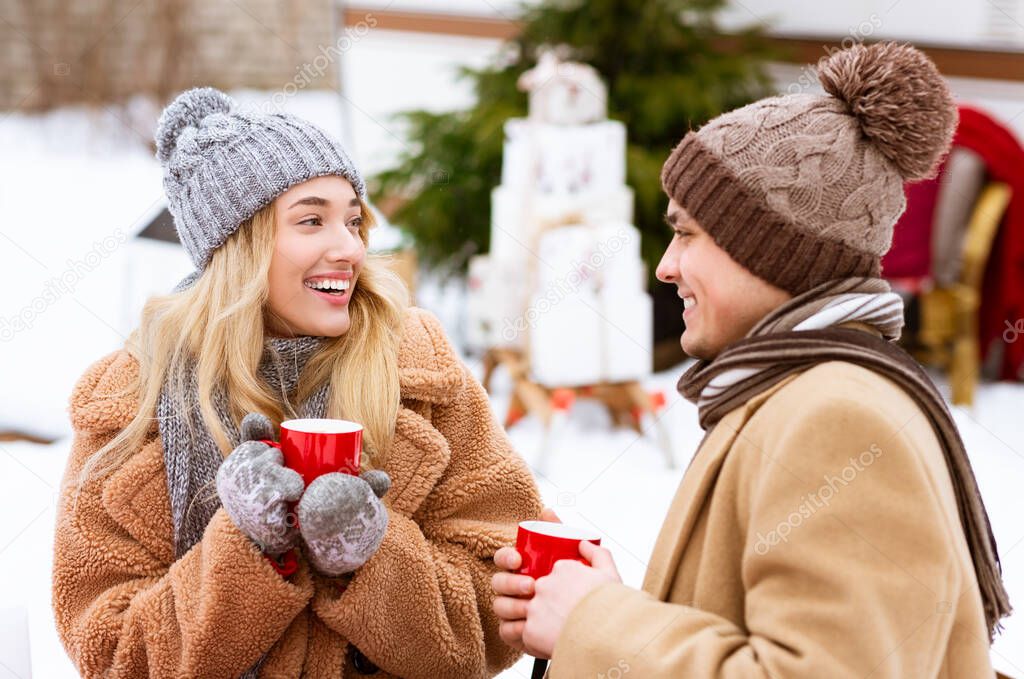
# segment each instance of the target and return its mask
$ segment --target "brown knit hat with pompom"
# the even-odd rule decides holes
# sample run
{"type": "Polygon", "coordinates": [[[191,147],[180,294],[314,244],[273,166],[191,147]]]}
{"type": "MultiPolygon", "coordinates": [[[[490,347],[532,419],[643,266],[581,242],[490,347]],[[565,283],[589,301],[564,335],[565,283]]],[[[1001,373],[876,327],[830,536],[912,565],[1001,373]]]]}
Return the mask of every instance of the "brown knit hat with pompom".
{"type": "Polygon", "coordinates": [[[694,218],[730,256],[759,277],[795,295],[835,278],[880,275],[880,259],[890,247],[894,224],[905,209],[903,183],[932,177],[949,147],[958,117],[953,98],[933,62],[913,46],[880,42],[871,46],[859,45],[832,54],[818,64],[819,77],[827,95],[799,94],[767,98],[717,117],[679,142],[662,169],[662,188],[694,218]]]}

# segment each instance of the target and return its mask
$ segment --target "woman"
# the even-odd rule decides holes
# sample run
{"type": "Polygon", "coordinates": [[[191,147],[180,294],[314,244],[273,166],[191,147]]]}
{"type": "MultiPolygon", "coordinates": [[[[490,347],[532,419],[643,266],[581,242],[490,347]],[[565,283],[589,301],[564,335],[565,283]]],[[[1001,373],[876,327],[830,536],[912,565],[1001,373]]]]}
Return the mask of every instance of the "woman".
{"type": "Polygon", "coordinates": [[[90,367],[71,396],[70,413],[76,436],[65,477],[56,531],[53,602],[61,640],[83,676],[173,677],[482,677],[494,675],[517,657],[498,637],[489,584],[494,550],[512,541],[516,522],[539,515],[540,505],[533,478],[493,420],[483,389],[456,358],[436,318],[406,306],[404,286],[365,252],[372,221],[363,181],[339,145],[311,124],[290,116],[238,113],[226,94],[207,88],[185,92],[165,110],[157,130],[157,152],[176,229],[197,270],[170,295],[151,299],[126,347],[90,367]],[[363,474],[327,474],[304,488],[301,480],[262,439],[272,438],[272,425],[292,417],[337,417],[364,425],[363,474]],[[298,526],[288,508],[297,502],[298,526]]]}

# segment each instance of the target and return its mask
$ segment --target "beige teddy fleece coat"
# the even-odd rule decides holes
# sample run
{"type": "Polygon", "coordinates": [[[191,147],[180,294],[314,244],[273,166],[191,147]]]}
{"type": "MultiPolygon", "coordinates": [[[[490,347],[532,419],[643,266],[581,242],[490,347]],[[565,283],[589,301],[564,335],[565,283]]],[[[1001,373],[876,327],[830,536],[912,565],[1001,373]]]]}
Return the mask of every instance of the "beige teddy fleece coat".
{"type": "Polygon", "coordinates": [[[501,642],[491,604],[492,555],[499,547],[513,543],[517,521],[538,517],[541,507],[535,481],[493,418],[485,392],[455,356],[437,319],[415,308],[409,312],[399,357],[402,404],[397,417],[395,439],[384,466],[394,484],[385,499],[391,521],[379,551],[356,573],[343,591],[300,560],[300,571],[285,580],[220,509],[209,524],[200,543],[176,561],[162,447],[155,422],[146,444],[110,477],[85,483],[75,500],[77,475],[88,458],[128,423],[138,410],[135,396],[116,396],[137,376],[138,362],[122,349],[91,366],[75,387],[69,406],[75,437],[65,476],[56,528],[52,598],[59,634],[71,658],[84,677],[237,677],[267,652],[260,677],[361,677],[351,660],[350,644],[381,668],[374,676],[425,679],[488,677],[511,665],[519,654],[501,642]]]}

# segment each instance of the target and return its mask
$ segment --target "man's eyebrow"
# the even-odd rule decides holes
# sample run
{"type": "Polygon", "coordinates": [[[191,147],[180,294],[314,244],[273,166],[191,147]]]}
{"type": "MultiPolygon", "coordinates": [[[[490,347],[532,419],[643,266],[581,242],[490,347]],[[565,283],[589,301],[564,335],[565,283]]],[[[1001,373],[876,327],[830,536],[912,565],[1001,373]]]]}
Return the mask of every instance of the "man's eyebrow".
{"type": "Polygon", "coordinates": [[[664,220],[667,225],[672,228],[676,228],[678,220],[678,212],[672,212],[664,215],[664,220]]]}
{"type": "Polygon", "coordinates": [[[323,207],[329,205],[329,201],[323,198],[316,196],[309,196],[298,200],[289,207],[289,209],[293,208],[299,205],[309,205],[323,207]]]}

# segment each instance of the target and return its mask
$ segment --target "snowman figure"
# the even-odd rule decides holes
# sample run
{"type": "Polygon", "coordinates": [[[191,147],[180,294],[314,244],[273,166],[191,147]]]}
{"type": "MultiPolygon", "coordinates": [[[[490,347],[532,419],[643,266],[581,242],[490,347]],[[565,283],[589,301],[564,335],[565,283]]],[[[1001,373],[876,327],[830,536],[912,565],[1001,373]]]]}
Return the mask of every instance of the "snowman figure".
{"type": "Polygon", "coordinates": [[[579,125],[601,121],[606,118],[607,102],[607,89],[596,70],[589,65],[562,60],[552,49],[541,53],[537,66],[521,75],[518,84],[519,89],[529,93],[529,119],[539,122],[562,125],[579,125]]]}

